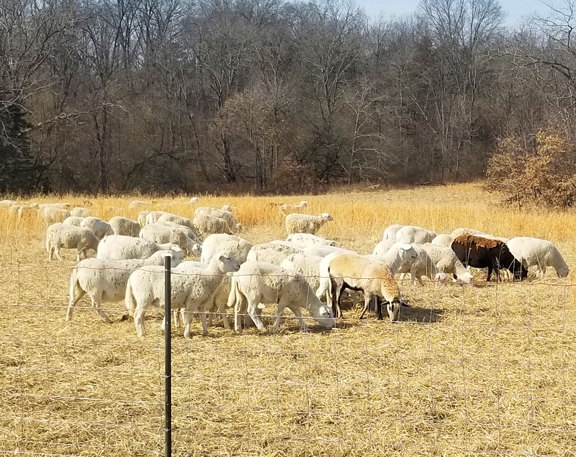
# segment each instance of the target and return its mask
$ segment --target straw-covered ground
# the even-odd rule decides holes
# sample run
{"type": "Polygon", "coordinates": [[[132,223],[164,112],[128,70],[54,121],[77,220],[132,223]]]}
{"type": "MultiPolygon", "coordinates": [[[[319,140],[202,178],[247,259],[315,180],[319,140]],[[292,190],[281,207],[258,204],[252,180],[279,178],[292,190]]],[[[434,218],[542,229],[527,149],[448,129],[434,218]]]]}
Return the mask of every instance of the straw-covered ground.
{"type": "MultiPolygon", "coordinates": [[[[543,283],[531,276],[526,283],[484,283],[481,271],[475,271],[476,285],[464,287],[454,284],[400,285],[412,307],[403,309],[399,324],[370,318],[358,321],[360,306],[348,306],[337,329],[324,332],[310,319],[311,332],[302,334],[296,321],[287,320],[276,335],[248,330],[239,336],[216,322],[208,337],[201,337],[199,322],[193,322],[193,340],[184,340],[181,329],[173,329],[173,456],[475,456],[479,455],[550,456],[576,455],[576,318],[570,277],[561,281],[550,268],[543,283]]],[[[48,261],[44,246],[44,226],[33,217],[16,224],[5,211],[0,216],[1,293],[0,298],[0,455],[163,456],[164,426],[164,339],[160,329],[161,314],[147,316],[148,336],[138,339],[132,321],[121,321],[123,302],[104,306],[115,323],[106,325],[83,299],[71,322],[65,321],[69,275],[76,253],[64,250],[65,262],[48,261]]],[[[568,212],[531,211],[522,213],[495,205],[494,198],[473,184],[403,190],[293,197],[204,197],[194,206],[182,198],[159,198],[147,208],[164,209],[190,217],[196,205],[217,206],[230,203],[245,228],[242,236],[256,243],[285,237],[282,218],[271,203],[308,201],[307,213],[328,212],[335,218],[318,233],[338,241],[341,245],[367,254],[380,239],[383,229],[391,223],[417,224],[441,233],[460,227],[471,227],[501,236],[531,235],[553,241],[571,266],[576,265],[576,213],[568,212]]],[[[128,210],[131,198],[89,198],[71,195],[34,201],[66,201],[81,207],[91,203],[92,214],[107,219],[116,214],[135,218],[139,210],[128,210]]]]}

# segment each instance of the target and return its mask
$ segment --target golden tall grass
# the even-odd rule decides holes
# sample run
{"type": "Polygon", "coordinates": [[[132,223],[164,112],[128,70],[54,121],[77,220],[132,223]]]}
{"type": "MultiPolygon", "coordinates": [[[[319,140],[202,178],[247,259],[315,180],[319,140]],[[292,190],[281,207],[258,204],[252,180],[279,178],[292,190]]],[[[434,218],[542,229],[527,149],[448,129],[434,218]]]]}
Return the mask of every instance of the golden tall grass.
{"type": "MultiPolygon", "coordinates": [[[[192,341],[183,340],[180,329],[173,329],[173,455],[178,456],[474,456],[478,455],[551,456],[576,454],[575,317],[570,278],[558,281],[552,269],[543,281],[485,284],[479,271],[476,286],[400,284],[412,307],[403,309],[400,323],[357,318],[361,307],[344,308],[345,320],[333,331],[323,331],[310,320],[312,332],[302,335],[296,322],[288,318],[278,334],[259,334],[253,329],[238,335],[216,323],[205,339],[195,321],[192,341]]],[[[0,303],[0,406],[0,452],[34,455],[133,456],[163,455],[163,336],[159,330],[160,316],[148,315],[148,336],[138,339],[132,322],[121,322],[123,303],[104,306],[115,323],[106,326],[84,300],[70,323],[65,321],[69,275],[76,254],[64,250],[65,262],[48,262],[43,243],[44,227],[35,217],[17,223],[2,211],[0,241],[2,296],[0,303]]],[[[571,266],[576,262],[576,215],[572,212],[534,211],[523,213],[497,206],[496,199],[473,184],[376,192],[342,192],[319,196],[271,197],[204,197],[192,206],[184,198],[137,198],[156,201],[146,209],[165,209],[191,218],[195,207],[231,205],[245,228],[243,236],[256,243],[284,237],[283,219],[274,203],[308,201],[307,213],[328,212],[335,218],[318,233],[359,252],[370,252],[389,223],[418,224],[441,233],[457,227],[471,227],[502,236],[528,235],[553,240],[571,266]]],[[[117,214],[135,218],[139,211],[127,209],[132,198],[97,198],[69,195],[58,198],[38,198],[33,201],[66,201],[82,207],[90,203],[93,214],[106,219],[117,214]]]]}

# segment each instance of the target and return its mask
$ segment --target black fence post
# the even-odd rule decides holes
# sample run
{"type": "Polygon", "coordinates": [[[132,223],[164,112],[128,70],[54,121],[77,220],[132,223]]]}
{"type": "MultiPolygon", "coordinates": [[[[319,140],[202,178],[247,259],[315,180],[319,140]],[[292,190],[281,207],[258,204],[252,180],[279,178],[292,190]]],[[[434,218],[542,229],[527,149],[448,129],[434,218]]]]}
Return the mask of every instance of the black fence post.
{"type": "Polygon", "coordinates": [[[172,453],[172,438],[171,434],[172,430],[171,423],[171,318],[172,314],[171,309],[171,255],[166,255],[164,259],[165,269],[165,314],[164,318],[165,338],[165,457],[171,457],[172,453]]]}

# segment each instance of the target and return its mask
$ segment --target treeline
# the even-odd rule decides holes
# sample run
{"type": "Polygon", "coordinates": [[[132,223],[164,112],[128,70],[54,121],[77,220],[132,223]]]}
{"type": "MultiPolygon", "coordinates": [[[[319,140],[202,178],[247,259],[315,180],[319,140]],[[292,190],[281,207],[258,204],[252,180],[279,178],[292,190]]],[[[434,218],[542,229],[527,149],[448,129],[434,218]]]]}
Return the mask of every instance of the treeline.
{"type": "Polygon", "coordinates": [[[30,190],[95,192],[255,190],[261,192],[280,190],[311,191],[319,186],[362,183],[439,183],[474,179],[484,174],[490,157],[501,139],[514,138],[530,155],[538,130],[551,125],[573,137],[576,118],[576,54],[571,35],[575,22],[571,0],[558,9],[550,8],[550,18],[534,18],[516,31],[503,27],[504,13],[496,0],[423,0],[414,16],[370,22],[355,4],[339,0],[299,2],[271,0],[0,0],[0,191],[30,190]]]}

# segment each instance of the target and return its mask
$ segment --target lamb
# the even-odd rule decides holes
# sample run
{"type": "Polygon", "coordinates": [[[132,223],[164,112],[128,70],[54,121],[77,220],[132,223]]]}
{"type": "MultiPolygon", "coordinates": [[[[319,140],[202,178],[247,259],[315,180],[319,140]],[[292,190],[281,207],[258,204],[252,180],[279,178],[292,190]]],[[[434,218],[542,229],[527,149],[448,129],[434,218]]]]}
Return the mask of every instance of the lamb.
{"type": "Polygon", "coordinates": [[[157,243],[169,243],[176,244],[190,255],[200,253],[200,247],[194,240],[189,237],[184,229],[168,227],[160,224],[148,224],[141,229],[139,234],[140,238],[157,243]]]}
{"type": "Polygon", "coordinates": [[[234,229],[230,226],[226,220],[218,217],[211,216],[207,214],[202,214],[195,217],[193,221],[194,226],[201,235],[205,237],[211,234],[221,233],[232,234],[234,229]]]}
{"type": "Polygon", "coordinates": [[[97,253],[97,258],[114,260],[131,259],[145,259],[149,257],[157,251],[162,250],[172,250],[178,252],[182,250],[179,246],[171,243],[159,244],[139,238],[121,235],[109,235],[100,242],[97,253]]]}
{"type": "Polygon", "coordinates": [[[210,234],[204,241],[202,247],[201,262],[207,262],[218,252],[223,252],[233,257],[240,263],[244,263],[247,259],[248,254],[253,245],[252,243],[245,239],[234,235],[224,234],[210,234]]]}
{"type": "MultiPolygon", "coordinates": [[[[333,307],[340,315],[340,301],[342,291],[346,288],[363,291],[365,304],[360,318],[363,318],[373,297],[379,297],[385,301],[389,318],[392,322],[397,321],[402,303],[399,288],[390,269],[383,263],[352,254],[341,254],[332,259],[328,267],[329,281],[329,297],[333,307]]],[[[379,305],[377,311],[378,319],[382,319],[382,311],[379,305]]]]}
{"type": "Polygon", "coordinates": [[[281,267],[298,274],[304,277],[310,285],[313,290],[317,290],[320,285],[319,266],[320,263],[324,257],[318,256],[308,256],[304,254],[296,253],[298,254],[292,254],[285,258],[280,265],[281,267]]]}
{"type": "MultiPolygon", "coordinates": [[[[68,210],[53,206],[42,206],[38,211],[39,216],[44,222],[48,226],[55,223],[59,223],[63,222],[66,218],[70,216],[70,212],[68,210]]],[[[19,212],[19,217],[23,212],[19,212]]],[[[23,206],[19,209],[23,210],[23,206]]]]}
{"type": "Polygon", "coordinates": [[[81,223],[81,227],[89,228],[100,241],[106,236],[114,233],[112,228],[109,223],[99,218],[95,217],[86,217],[81,223]]]}
{"type": "Polygon", "coordinates": [[[283,204],[279,206],[279,210],[285,215],[287,215],[293,213],[300,213],[302,209],[307,207],[308,203],[306,201],[302,201],[298,204],[283,204]]]}
{"type": "Polygon", "coordinates": [[[546,267],[553,267],[556,271],[558,277],[563,278],[567,277],[570,271],[569,267],[558,250],[551,241],[530,237],[514,237],[506,243],[512,255],[522,263],[524,267],[528,268],[535,265],[537,273],[537,277],[542,277],[546,271],[546,267]]]}
{"type": "MultiPolygon", "coordinates": [[[[206,312],[211,303],[217,289],[227,272],[237,271],[240,265],[232,258],[224,254],[218,254],[212,258],[206,269],[190,274],[173,274],[171,280],[171,305],[173,310],[185,308],[184,316],[185,320],[184,338],[190,339],[190,323],[194,313],[199,311],[201,319],[204,337],[208,334],[206,319],[206,312]]],[[[125,304],[130,316],[134,317],[137,333],[142,338],[145,334],[144,315],[151,304],[164,304],[165,291],[164,278],[164,268],[151,266],[140,268],[131,274],[126,287],[125,304]]]]}
{"type": "Polygon", "coordinates": [[[49,260],[52,260],[54,254],[59,261],[63,261],[60,255],[60,248],[77,249],[77,261],[79,261],[82,253],[86,258],[86,251],[90,249],[97,251],[100,240],[88,229],[83,227],[78,227],[70,225],[65,225],[61,223],[57,223],[49,226],[46,235],[46,249],[49,255],[49,260]]]}
{"type": "Polygon", "coordinates": [[[79,207],[75,207],[70,210],[70,215],[73,216],[80,217],[84,218],[90,216],[90,210],[85,208],[79,207]]]}
{"type": "Polygon", "coordinates": [[[73,225],[79,227],[80,227],[82,222],[84,219],[84,217],[72,216],[68,216],[62,223],[65,225],[73,225]]]}
{"type": "Polygon", "coordinates": [[[140,224],[136,221],[125,217],[119,216],[114,216],[109,220],[109,224],[113,231],[113,235],[122,235],[134,237],[138,237],[141,228],[140,224]]]}
{"type": "Polygon", "coordinates": [[[322,213],[317,216],[294,213],[286,216],[285,221],[286,230],[288,235],[296,233],[306,233],[315,234],[325,223],[333,220],[332,216],[327,213],[322,213]]]}
{"type": "Polygon", "coordinates": [[[129,277],[132,272],[144,266],[157,265],[163,265],[165,256],[171,256],[172,266],[177,266],[182,260],[183,256],[182,252],[160,250],[147,259],[113,260],[93,258],[82,260],[72,271],[70,282],[70,295],[69,304],[66,316],[66,321],[72,320],[74,306],[86,293],[90,297],[92,306],[103,320],[108,323],[112,322],[102,308],[102,303],[123,300],[125,296],[126,286],[129,277]]]}
{"type": "Polygon", "coordinates": [[[390,239],[396,241],[396,233],[405,225],[399,224],[393,224],[389,226],[384,230],[382,240],[385,240],[390,239]]]}
{"type": "Polygon", "coordinates": [[[240,333],[242,316],[247,313],[252,319],[259,330],[264,330],[265,327],[257,311],[259,304],[276,303],[277,309],[276,318],[273,329],[277,331],[281,321],[281,316],[285,308],[289,308],[299,320],[302,332],[308,330],[299,309],[303,306],[319,324],[326,328],[334,328],[335,320],[330,309],[317,298],[307,282],[304,278],[276,265],[255,261],[246,261],[232,277],[231,290],[228,302],[228,307],[234,306],[235,322],[235,330],[240,333]]]}
{"type": "Polygon", "coordinates": [[[252,261],[257,261],[271,263],[279,266],[285,258],[292,254],[303,252],[296,248],[284,244],[266,243],[254,245],[250,250],[247,256],[247,260],[252,261]]]}
{"type": "Polygon", "coordinates": [[[436,264],[437,270],[443,273],[454,275],[456,279],[464,283],[468,284],[473,278],[472,274],[467,270],[457,257],[451,247],[442,246],[431,243],[427,243],[420,245],[428,254],[432,260],[436,264]]]}
{"type": "Polygon", "coordinates": [[[304,248],[316,245],[324,245],[338,247],[338,245],[335,241],[326,239],[312,234],[306,233],[296,233],[289,235],[286,239],[286,241],[299,245],[304,248]]]}
{"type": "Polygon", "coordinates": [[[450,234],[439,234],[430,242],[433,244],[439,246],[450,247],[454,239],[454,237],[450,234]]]}
{"type": "Polygon", "coordinates": [[[408,225],[401,228],[396,232],[396,241],[404,243],[416,243],[421,244],[425,243],[430,242],[436,237],[436,233],[433,232],[421,227],[408,225]]]}
{"type": "Polygon", "coordinates": [[[426,276],[433,280],[446,280],[446,275],[438,270],[435,263],[425,250],[419,244],[413,243],[412,246],[417,253],[417,257],[408,262],[404,263],[397,271],[399,273],[410,273],[412,285],[415,285],[416,279],[423,286],[422,276],[426,276]]]}

